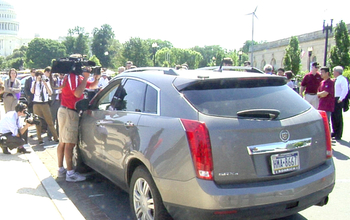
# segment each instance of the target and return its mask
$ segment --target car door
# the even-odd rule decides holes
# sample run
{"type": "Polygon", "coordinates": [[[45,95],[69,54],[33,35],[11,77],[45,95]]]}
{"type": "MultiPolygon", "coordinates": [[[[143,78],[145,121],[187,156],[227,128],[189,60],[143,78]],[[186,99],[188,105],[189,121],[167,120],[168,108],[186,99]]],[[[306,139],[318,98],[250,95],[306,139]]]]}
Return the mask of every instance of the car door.
{"type": "Polygon", "coordinates": [[[130,152],[134,150],[138,151],[140,146],[140,141],[137,124],[141,115],[144,110],[144,101],[147,84],[145,82],[134,79],[127,79],[116,91],[109,107],[109,111],[107,111],[104,120],[100,120],[100,126],[103,127],[105,134],[106,132],[105,139],[102,140],[101,147],[103,149],[107,167],[108,176],[116,182],[123,181],[124,177],[124,171],[125,158],[130,152]]]}

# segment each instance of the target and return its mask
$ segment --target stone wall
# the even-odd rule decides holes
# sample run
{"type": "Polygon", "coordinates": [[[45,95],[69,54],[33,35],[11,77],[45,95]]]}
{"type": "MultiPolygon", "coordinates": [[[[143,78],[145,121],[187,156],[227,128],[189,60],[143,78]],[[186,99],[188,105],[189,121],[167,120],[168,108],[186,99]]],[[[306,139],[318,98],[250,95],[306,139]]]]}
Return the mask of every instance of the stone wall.
{"type": "MultiPolygon", "coordinates": [[[[299,41],[299,45],[301,49],[302,53],[302,59],[301,61],[302,67],[301,71],[309,71],[309,64],[316,61],[323,65],[324,58],[325,42],[325,37],[326,33],[321,30],[319,31],[313,32],[297,36],[299,41]],[[308,48],[312,47],[312,54],[309,59],[308,48]]],[[[253,54],[254,58],[254,62],[253,66],[258,68],[262,70],[265,64],[270,64],[274,66],[275,70],[283,66],[283,58],[285,54],[285,49],[289,44],[290,38],[283,39],[259,45],[254,45],[254,52],[253,54]]],[[[329,33],[327,55],[328,58],[330,53],[330,48],[335,45],[334,32],[329,33]]],[[[350,24],[346,24],[348,29],[350,35],[350,24]]],[[[251,53],[249,53],[249,57],[251,57],[251,53]]]]}

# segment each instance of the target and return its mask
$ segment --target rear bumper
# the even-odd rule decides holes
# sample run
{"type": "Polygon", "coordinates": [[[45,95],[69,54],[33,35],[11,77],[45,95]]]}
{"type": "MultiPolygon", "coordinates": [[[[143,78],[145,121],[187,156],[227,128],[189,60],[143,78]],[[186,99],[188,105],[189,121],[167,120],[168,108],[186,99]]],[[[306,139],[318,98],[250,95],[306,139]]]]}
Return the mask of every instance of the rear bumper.
{"type": "Polygon", "coordinates": [[[179,182],[171,180],[163,180],[155,179],[162,196],[165,206],[171,215],[177,219],[224,219],[241,218],[245,219],[261,217],[264,219],[275,218],[291,215],[318,203],[333,190],[335,181],[335,170],[333,160],[328,160],[326,163],[315,169],[306,173],[298,175],[294,177],[276,181],[251,183],[247,184],[238,184],[219,186],[212,181],[193,179],[187,182],[179,182]],[[225,213],[218,215],[213,213],[218,211],[225,213]]]}
{"type": "Polygon", "coordinates": [[[223,210],[205,210],[187,207],[179,206],[172,204],[166,204],[167,209],[175,219],[189,219],[212,220],[218,220],[216,219],[225,220],[233,219],[237,220],[242,219],[246,220],[253,219],[272,219],[279,218],[292,215],[298,212],[319,203],[333,190],[334,184],[320,191],[314,193],[310,195],[299,198],[299,199],[282,202],[274,204],[257,206],[246,208],[223,210]],[[219,213],[214,213],[217,211],[219,213]]]}

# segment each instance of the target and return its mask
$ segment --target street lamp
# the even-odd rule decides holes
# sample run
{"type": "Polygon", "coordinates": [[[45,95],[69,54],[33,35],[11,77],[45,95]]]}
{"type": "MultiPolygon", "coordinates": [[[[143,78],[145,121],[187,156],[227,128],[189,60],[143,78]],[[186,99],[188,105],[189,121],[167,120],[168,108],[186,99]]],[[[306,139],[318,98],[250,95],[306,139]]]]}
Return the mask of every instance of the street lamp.
{"type": "Polygon", "coordinates": [[[311,70],[311,66],[310,68],[311,64],[310,66],[311,62],[311,58],[313,50],[313,47],[308,47],[308,67],[310,72],[311,70]]]}
{"type": "Polygon", "coordinates": [[[238,52],[239,58],[239,66],[241,66],[242,62],[241,60],[243,52],[241,50],[238,52]]]}
{"type": "Polygon", "coordinates": [[[325,25],[325,19],[323,22],[323,34],[326,31],[325,47],[324,60],[324,66],[326,66],[327,59],[327,55],[328,39],[328,32],[329,30],[331,34],[332,33],[333,23],[333,19],[331,19],[331,25],[328,25],[328,22],[326,26],[325,25]]]}
{"type": "Polygon", "coordinates": [[[155,58],[156,50],[158,46],[158,45],[156,42],[152,44],[153,54],[153,66],[155,66],[155,58]]]}

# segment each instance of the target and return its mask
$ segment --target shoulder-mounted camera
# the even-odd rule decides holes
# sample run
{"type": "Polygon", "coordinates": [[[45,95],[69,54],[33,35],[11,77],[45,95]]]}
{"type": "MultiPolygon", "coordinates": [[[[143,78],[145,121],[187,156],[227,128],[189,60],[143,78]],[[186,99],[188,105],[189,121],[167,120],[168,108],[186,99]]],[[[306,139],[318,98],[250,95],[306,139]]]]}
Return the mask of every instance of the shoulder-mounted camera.
{"type": "Polygon", "coordinates": [[[64,73],[64,74],[68,73],[72,73],[76,75],[82,75],[83,72],[90,72],[94,74],[95,75],[100,75],[101,73],[101,68],[100,66],[96,66],[96,63],[92,61],[86,60],[82,55],[78,54],[76,55],[71,55],[70,57],[66,58],[60,58],[54,61],[53,60],[52,69],[52,73],[64,73]],[[91,67],[91,71],[87,69],[87,67],[91,67]]]}

